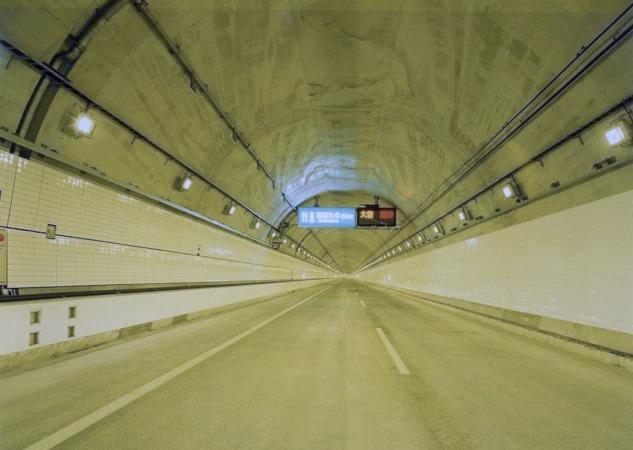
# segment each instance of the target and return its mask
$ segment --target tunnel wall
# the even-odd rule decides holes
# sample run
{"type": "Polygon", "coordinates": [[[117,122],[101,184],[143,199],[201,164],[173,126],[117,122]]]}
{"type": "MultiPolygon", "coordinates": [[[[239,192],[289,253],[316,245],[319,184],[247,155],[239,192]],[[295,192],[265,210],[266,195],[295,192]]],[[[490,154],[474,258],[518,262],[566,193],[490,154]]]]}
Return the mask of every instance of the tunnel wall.
{"type": "Polygon", "coordinates": [[[329,276],[325,270],[191,219],[123,193],[94,183],[32,159],[27,160],[6,152],[0,152],[0,230],[4,228],[6,240],[0,243],[7,254],[6,284],[9,288],[114,285],[128,284],[305,279],[329,276]],[[56,239],[47,239],[46,233],[48,224],[56,225],[56,239]]]}
{"type": "Polygon", "coordinates": [[[31,361],[43,359],[101,344],[136,333],[154,330],[207,315],[240,302],[263,299],[314,286],[326,282],[322,280],[306,280],[263,284],[177,290],[171,291],[92,296],[40,301],[23,301],[0,304],[0,371],[31,361]],[[30,311],[40,311],[40,324],[30,324],[30,311]],[[38,332],[39,345],[29,346],[29,334],[33,332],[38,332]],[[68,326],[75,326],[75,338],[68,338],[68,326]],[[75,318],[69,318],[70,306],[76,307],[75,318]]]}
{"type": "Polygon", "coordinates": [[[428,295],[432,298],[512,320],[524,320],[506,312],[525,313],[530,324],[597,344],[633,353],[633,279],[631,270],[633,263],[633,190],[624,192],[486,234],[385,264],[358,274],[359,279],[428,295]],[[539,317],[553,319],[539,321],[539,317]]]}

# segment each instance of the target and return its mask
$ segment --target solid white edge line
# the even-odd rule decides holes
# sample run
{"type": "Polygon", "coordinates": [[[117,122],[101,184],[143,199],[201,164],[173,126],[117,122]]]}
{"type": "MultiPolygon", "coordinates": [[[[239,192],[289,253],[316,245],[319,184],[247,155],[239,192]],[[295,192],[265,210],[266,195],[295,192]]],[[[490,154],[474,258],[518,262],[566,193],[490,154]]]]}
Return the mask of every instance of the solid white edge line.
{"type": "Polygon", "coordinates": [[[365,307],[366,309],[366,305],[363,300],[360,300],[360,302],[364,309],[365,307]]]}
{"type": "Polygon", "coordinates": [[[72,437],[148,393],[156,389],[181,374],[248,336],[263,327],[322,293],[334,285],[331,284],[325,288],[249,329],[223,343],[216,346],[196,357],[126,394],[41,440],[29,446],[25,450],[49,450],[72,437]]]}
{"type": "Polygon", "coordinates": [[[381,328],[376,328],[376,330],[387,351],[401,375],[409,375],[410,373],[408,369],[402,360],[399,356],[387,337],[381,328]]]}

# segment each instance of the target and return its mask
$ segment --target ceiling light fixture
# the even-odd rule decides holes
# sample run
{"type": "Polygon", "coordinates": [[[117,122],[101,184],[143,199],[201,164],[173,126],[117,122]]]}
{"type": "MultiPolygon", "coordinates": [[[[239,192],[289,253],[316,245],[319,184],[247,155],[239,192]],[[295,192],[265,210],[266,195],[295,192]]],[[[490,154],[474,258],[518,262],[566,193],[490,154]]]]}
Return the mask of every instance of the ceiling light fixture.
{"type": "Polygon", "coordinates": [[[86,113],[83,113],[76,117],[73,123],[73,128],[76,133],[77,137],[90,137],[93,133],[96,126],[95,120],[86,113]]]}
{"type": "Polygon", "coordinates": [[[192,178],[188,175],[186,175],[181,179],[179,187],[179,191],[184,192],[188,191],[191,189],[193,182],[192,178]]]}
{"type": "Polygon", "coordinates": [[[613,146],[618,145],[623,142],[627,138],[625,125],[623,122],[619,124],[612,127],[605,132],[605,137],[609,145],[613,146]]]}

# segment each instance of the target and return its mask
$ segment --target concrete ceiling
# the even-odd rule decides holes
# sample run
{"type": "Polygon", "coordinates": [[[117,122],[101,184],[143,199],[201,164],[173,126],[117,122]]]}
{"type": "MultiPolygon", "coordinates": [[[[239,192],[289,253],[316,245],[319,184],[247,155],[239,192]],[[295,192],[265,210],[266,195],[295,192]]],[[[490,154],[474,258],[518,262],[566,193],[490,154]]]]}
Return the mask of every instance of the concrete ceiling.
{"type": "MultiPolygon", "coordinates": [[[[377,194],[408,215],[541,87],[628,4],[623,0],[478,1],[319,0],[285,1],[150,0],[150,10],[245,136],[276,180],[275,189],[213,111],[191,88],[185,75],[131,5],[124,6],[94,36],[69,77],[79,87],[271,221],[278,224],[291,213],[281,193],[297,206],[322,193],[321,206],[367,203],[377,194]]],[[[470,193],[631,92],[630,67],[631,46],[586,79],[520,137],[458,187],[436,208],[437,212],[470,193]],[[609,87],[599,99],[594,94],[607,82],[609,87]]],[[[59,115],[71,108],[74,100],[59,96],[40,135],[47,142],[64,148],[66,155],[161,196],[171,187],[173,174],[160,168],[164,163],[124,143],[129,139],[112,126],[104,127],[109,137],[96,139],[81,148],[59,135],[59,115]]],[[[47,61],[62,47],[64,38],[84,22],[101,1],[0,0],[0,33],[37,58],[47,61]]],[[[352,271],[384,241],[385,232],[321,231],[315,233],[344,271],[352,271]]],[[[202,193],[183,199],[172,193],[172,199],[203,212],[207,206],[202,193]]],[[[316,255],[326,254],[315,240],[312,250],[316,255]]],[[[291,236],[302,239],[300,230],[290,229],[291,236]]]]}

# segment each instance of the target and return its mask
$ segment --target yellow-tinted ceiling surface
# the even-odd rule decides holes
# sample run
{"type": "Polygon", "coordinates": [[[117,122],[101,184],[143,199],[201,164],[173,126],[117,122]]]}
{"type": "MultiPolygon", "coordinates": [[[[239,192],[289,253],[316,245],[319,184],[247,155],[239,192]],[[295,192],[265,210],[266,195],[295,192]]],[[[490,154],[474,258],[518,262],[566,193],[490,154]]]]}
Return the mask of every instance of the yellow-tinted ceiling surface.
{"type": "MultiPolygon", "coordinates": [[[[68,77],[78,87],[276,225],[292,216],[281,192],[296,206],[322,193],[321,206],[370,203],[374,194],[397,206],[402,217],[410,213],[449,176],[591,39],[627,6],[627,2],[611,0],[487,1],[327,0],[279,1],[151,0],[148,9],[251,145],[276,182],[274,187],[206,101],[192,89],[189,78],[129,1],[99,27],[68,77]]],[[[419,219],[421,223],[523,161],[633,91],[630,41],[591,72],[519,135],[419,219]]],[[[203,213],[217,213],[223,205],[214,206],[201,190],[186,197],[171,193],[174,173],[164,169],[166,163],[113,125],[99,124],[106,135],[87,142],[73,142],[59,132],[60,117],[77,103],[71,96],[58,95],[48,112],[37,139],[63,148],[67,158],[95,167],[114,177],[203,213]]],[[[0,34],[33,56],[48,62],[64,45],[64,38],[77,30],[103,1],[0,1],[0,34]]],[[[387,232],[321,230],[308,237],[303,230],[291,226],[288,234],[309,244],[316,255],[325,255],[324,245],[343,271],[352,271],[379,246],[387,232]]],[[[247,226],[246,219],[234,226],[247,226]]]]}

